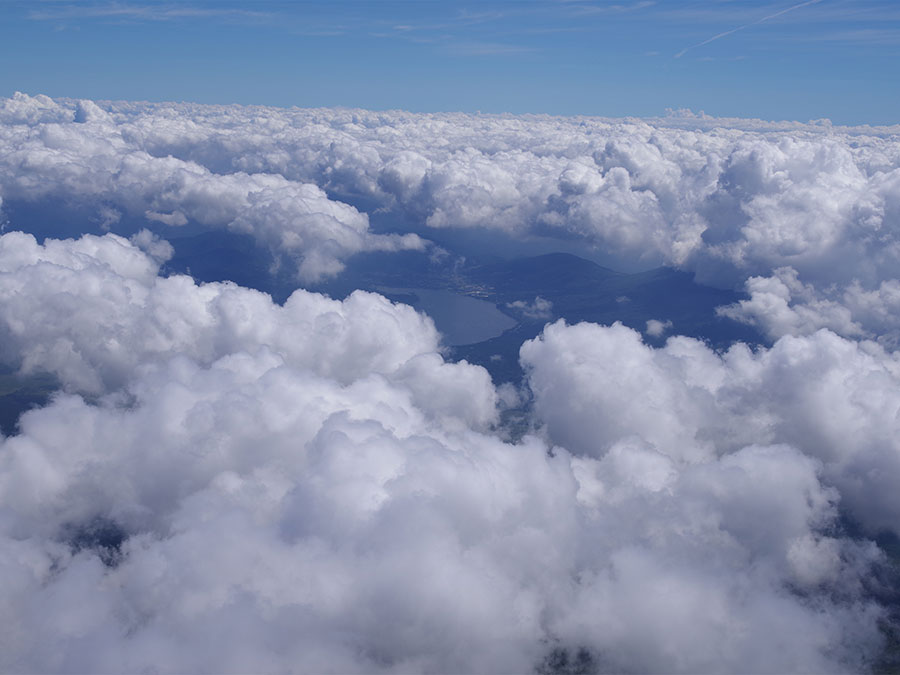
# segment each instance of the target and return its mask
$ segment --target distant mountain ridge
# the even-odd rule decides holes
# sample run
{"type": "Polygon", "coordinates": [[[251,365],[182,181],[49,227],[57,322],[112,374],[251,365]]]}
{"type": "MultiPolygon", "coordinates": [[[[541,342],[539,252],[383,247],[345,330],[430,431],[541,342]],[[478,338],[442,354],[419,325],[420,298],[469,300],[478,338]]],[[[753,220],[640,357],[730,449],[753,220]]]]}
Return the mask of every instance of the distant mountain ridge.
{"type": "Polygon", "coordinates": [[[498,262],[477,266],[468,271],[469,277],[487,284],[491,284],[496,291],[506,293],[547,292],[548,289],[559,288],[577,289],[594,287],[615,277],[627,276],[570,253],[555,252],[541,255],[498,262]]]}

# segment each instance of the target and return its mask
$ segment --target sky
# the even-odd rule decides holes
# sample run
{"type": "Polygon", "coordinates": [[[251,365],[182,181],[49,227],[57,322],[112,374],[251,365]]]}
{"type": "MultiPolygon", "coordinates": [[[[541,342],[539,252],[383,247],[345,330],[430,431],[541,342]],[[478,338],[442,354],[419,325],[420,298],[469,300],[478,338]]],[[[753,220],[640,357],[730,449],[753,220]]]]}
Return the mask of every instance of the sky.
{"type": "Polygon", "coordinates": [[[729,1],[681,2],[643,0],[614,2],[560,1],[506,2],[316,2],[80,2],[12,2],[0,3],[0,60],[7,65],[0,74],[0,96],[22,93],[97,99],[233,103],[309,107],[344,106],[380,110],[546,113],[559,115],[656,116],[684,108],[713,115],[804,121],[827,118],[838,124],[892,124],[900,118],[900,7],[888,0],[729,1]]]}
{"type": "Polygon", "coordinates": [[[783,2],[279,3],[0,2],[0,415],[0,672],[315,673],[900,672],[900,142],[896,83],[899,10],[891,3],[800,0],[783,2]],[[411,305],[417,289],[366,285],[346,294],[323,294],[368,264],[397,279],[483,297],[520,323],[496,340],[454,350],[431,316],[411,305]],[[615,271],[668,267],[625,277],[564,257],[514,257],[514,251],[551,245],[609,260],[615,271]],[[582,321],[606,305],[622,320],[582,321]],[[720,289],[707,295],[680,292],[690,284],[720,289]],[[716,340],[724,323],[744,338],[716,340]],[[214,260],[215,280],[197,265],[214,260]],[[287,298],[263,291],[289,285],[287,298]]]}

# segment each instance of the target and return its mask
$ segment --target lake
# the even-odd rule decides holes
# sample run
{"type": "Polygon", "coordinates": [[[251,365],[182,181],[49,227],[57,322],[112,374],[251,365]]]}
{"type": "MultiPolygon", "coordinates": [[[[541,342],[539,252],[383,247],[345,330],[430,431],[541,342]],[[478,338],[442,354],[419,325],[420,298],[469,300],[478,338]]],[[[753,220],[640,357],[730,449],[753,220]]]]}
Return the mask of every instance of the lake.
{"type": "Polygon", "coordinates": [[[517,322],[497,309],[493,303],[442,289],[379,287],[377,291],[388,296],[413,296],[397,298],[428,314],[434,321],[437,328],[443,335],[445,344],[452,346],[472,344],[498,336],[506,330],[515,326],[517,322]]]}

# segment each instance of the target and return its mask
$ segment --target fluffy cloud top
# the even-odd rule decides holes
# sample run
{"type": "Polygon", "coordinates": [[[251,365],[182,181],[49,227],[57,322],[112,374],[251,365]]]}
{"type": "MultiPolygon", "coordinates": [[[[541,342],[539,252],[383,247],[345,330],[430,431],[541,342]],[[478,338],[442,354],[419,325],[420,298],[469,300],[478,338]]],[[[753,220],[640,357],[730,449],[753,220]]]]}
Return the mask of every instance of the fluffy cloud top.
{"type": "Polygon", "coordinates": [[[861,274],[862,254],[890,266],[896,262],[900,154],[895,130],[854,130],[811,125],[782,130],[762,127],[698,129],[715,126],[715,120],[696,120],[692,129],[677,128],[684,120],[621,121],[586,118],[432,115],[332,110],[283,110],[231,107],[144,106],[117,104],[108,107],[126,139],[155,156],[171,155],[200,163],[217,172],[262,171],[310,181],[330,190],[368,195],[421,216],[431,227],[495,227],[519,232],[547,230],[578,235],[599,246],[704,270],[711,278],[726,275],[718,266],[757,273],[790,264],[805,274],[861,274]],[[841,253],[841,270],[827,269],[841,253]]]}
{"type": "MultiPolygon", "coordinates": [[[[308,281],[339,273],[344,258],[361,251],[421,248],[425,245],[416,235],[377,235],[369,232],[367,215],[344,203],[329,199],[323,190],[313,184],[294,181],[277,174],[236,172],[218,174],[195,162],[167,155],[156,157],[131,141],[110,114],[89,101],[78,102],[73,115],[49,99],[17,96],[0,110],[0,141],[4,158],[0,164],[0,194],[5,198],[33,201],[50,196],[78,202],[99,203],[107,212],[112,207],[170,226],[183,226],[190,221],[212,227],[226,227],[234,231],[249,233],[276,253],[297,259],[300,277],[308,281]]],[[[104,219],[111,226],[118,218],[104,219]]]]}
{"type": "MultiPolygon", "coordinates": [[[[708,122],[569,119],[62,101],[17,95],[0,106],[0,197],[10,201],[53,198],[90,205],[113,232],[127,213],[161,228],[190,223],[249,232],[279,254],[293,256],[306,279],[334,273],[355,252],[422,245],[417,236],[372,233],[366,215],[335,195],[399,213],[425,237],[436,228],[495,228],[514,236],[574,236],[610,252],[685,267],[703,278],[748,288],[748,298],[720,312],[763,327],[773,344],[717,353],[698,340],[675,336],[656,349],[625,326],[551,324],[520,350],[533,407],[521,438],[500,425],[504,399],[482,367],[446,361],[431,319],[373,293],[356,292],[341,301],[299,289],[283,304],[230,282],[203,284],[161,271],[173,248],[150,231],[40,241],[22,231],[0,235],[0,360],[23,375],[52,372],[62,389],[44,406],[22,414],[17,431],[0,442],[0,670],[20,672],[723,672],[846,672],[884,666],[896,620],[894,563],[873,539],[899,530],[900,359],[894,350],[900,153],[894,131],[708,122]]],[[[539,296],[513,305],[542,319],[554,309],[539,296]]],[[[650,336],[667,329],[662,317],[647,325],[650,336]]]]}
{"type": "Polygon", "coordinates": [[[345,383],[370,372],[392,372],[416,354],[436,351],[439,338],[431,320],[402,305],[395,305],[380,296],[359,291],[340,303],[299,289],[280,307],[267,295],[226,282],[199,286],[188,276],[157,277],[158,263],[125,239],[112,235],[38,244],[30,234],[12,233],[0,237],[0,313],[5,339],[4,356],[29,371],[39,368],[49,369],[66,384],[85,392],[98,393],[123,384],[137,366],[180,352],[207,364],[228,354],[264,345],[280,354],[291,364],[304,366],[345,383]]]}
{"type": "Polygon", "coordinates": [[[493,434],[497,394],[482,368],[443,362],[431,320],[373,294],[355,293],[342,303],[300,290],[280,308],[263,294],[228,284],[196,285],[189,277],[158,277],[156,260],[115,234],[39,244],[30,236],[12,232],[0,238],[5,360],[55,372],[71,391],[90,392],[93,403],[72,392],[22,416],[19,433],[0,442],[0,529],[3,669],[36,671],[283,671],[295,669],[336,672],[553,670],[578,659],[602,671],[839,670],[863,668],[879,651],[884,610],[865,582],[884,561],[874,544],[843,537],[834,531],[839,503],[868,527],[894,527],[899,506],[886,478],[897,470],[894,408],[900,366],[874,345],[865,348],[828,333],[785,340],[756,356],[739,346],[721,358],[696,341],[676,337],[662,350],[650,349],[628,328],[554,324],[521,351],[550,444],[533,435],[511,444],[493,434]],[[814,372],[844,386],[810,388],[814,372]]]}
{"type": "Polygon", "coordinates": [[[568,326],[561,321],[547,327],[539,338],[525,343],[521,351],[538,412],[552,441],[580,454],[601,459],[622,443],[635,444],[677,466],[705,462],[752,444],[788,445],[821,463],[822,475],[837,488],[850,515],[873,533],[886,529],[899,533],[900,502],[893,484],[900,468],[900,357],[871,342],[852,342],[824,329],[809,336],[780,338],[771,349],[752,352],[742,343],[719,355],[693,338],[672,337],[661,350],[644,345],[638,333],[619,324],[608,327],[586,324],[568,326]]]}
{"type": "MultiPolygon", "coordinates": [[[[371,234],[366,214],[327,195],[343,195],[398,212],[425,237],[436,228],[494,228],[518,237],[545,235],[572,238],[626,261],[679,266],[695,272],[700,280],[739,288],[751,277],[770,277],[780,268],[793,268],[800,283],[823,289],[837,286],[852,294],[882,294],[882,284],[897,282],[900,259],[900,159],[897,128],[840,128],[821,123],[781,125],[680,115],[655,120],[490,116],[164,104],[103,103],[15,95],[0,107],[0,198],[33,199],[52,194],[91,200],[171,226],[191,222],[249,232],[276,252],[297,258],[303,278],[311,280],[339,272],[342,260],[358,251],[422,247],[424,242],[414,235],[371,234]]],[[[807,318],[792,322],[797,326],[835,325],[807,318]]],[[[858,310],[856,322],[865,328],[873,313],[858,310]]]]}

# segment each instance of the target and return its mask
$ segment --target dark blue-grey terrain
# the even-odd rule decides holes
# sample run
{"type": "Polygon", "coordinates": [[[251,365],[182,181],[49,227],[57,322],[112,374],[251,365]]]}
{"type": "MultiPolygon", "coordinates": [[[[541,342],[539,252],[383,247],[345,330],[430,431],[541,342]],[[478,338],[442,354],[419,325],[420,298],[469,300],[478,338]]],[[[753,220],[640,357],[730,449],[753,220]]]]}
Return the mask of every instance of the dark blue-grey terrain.
{"type": "MultiPolygon", "coordinates": [[[[766,340],[752,328],[716,314],[715,309],[746,297],[744,293],[697,284],[690,274],[665,267],[634,273],[618,272],[570,253],[558,252],[504,259],[493,256],[462,256],[442,249],[439,256],[429,252],[363,253],[350,259],[345,270],[333,279],[306,287],[340,299],[357,289],[378,292],[397,302],[404,302],[430,314],[445,337],[451,356],[485,366],[497,383],[522,380],[517,351],[523,342],[536,336],[548,321],[611,323],[618,321],[644,333],[650,320],[672,323],[664,335],[644,335],[648,344],[661,344],[669,334],[693,336],[721,350],[738,340],[756,345],[766,340]],[[464,334],[455,323],[497,322],[477,303],[456,303],[450,309],[435,306],[450,295],[428,296],[428,292],[437,290],[484,301],[509,317],[509,327],[482,341],[453,339],[464,334]],[[550,303],[548,311],[536,313],[518,308],[514,303],[533,304],[538,297],[550,303]]],[[[190,274],[199,281],[231,281],[265,291],[282,303],[298,285],[286,264],[273,273],[272,255],[254,246],[249,237],[218,232],[170,239],[176,251],[167,269],[190,274]]]]}

